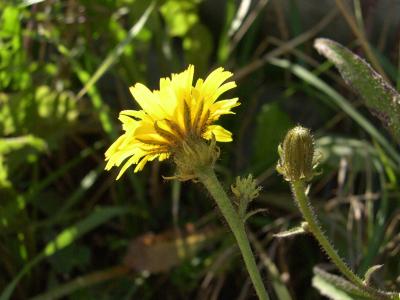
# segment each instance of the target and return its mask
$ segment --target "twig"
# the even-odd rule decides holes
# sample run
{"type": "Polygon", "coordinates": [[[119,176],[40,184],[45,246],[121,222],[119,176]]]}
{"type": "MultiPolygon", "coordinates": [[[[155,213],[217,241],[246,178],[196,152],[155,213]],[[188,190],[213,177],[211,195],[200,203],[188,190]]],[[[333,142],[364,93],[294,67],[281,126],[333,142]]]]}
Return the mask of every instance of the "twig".
{"type": "Polygon", "coordinates": [[[319,23],[309,30],[291,40],[279,47],[267,53],[262,57],[252,62],[246,66],[236,71],[234,76],[234,80],[239,81],[261,67],[265,64],[271,59],[279,56],[287,52],[301,44],[307,41],[316,35],[321,31],[329,24],[330,24],[337,15],[338,12],[337,9],[333,9],[330,13],[323,18],[319,23]]]}
{"type": "Polygon", "coordinates": [[[388,80],[387,76],[384,71],[375,55],[372,50],[366,38],[363,30],[359,28],[356,21],[354,17],[350,12],[350,10],[342,0],[336,0],[337,6],[341,12],[353,33],[359,41],[367,57],[371,63],[374,68],[387,80],[388,80]]]}

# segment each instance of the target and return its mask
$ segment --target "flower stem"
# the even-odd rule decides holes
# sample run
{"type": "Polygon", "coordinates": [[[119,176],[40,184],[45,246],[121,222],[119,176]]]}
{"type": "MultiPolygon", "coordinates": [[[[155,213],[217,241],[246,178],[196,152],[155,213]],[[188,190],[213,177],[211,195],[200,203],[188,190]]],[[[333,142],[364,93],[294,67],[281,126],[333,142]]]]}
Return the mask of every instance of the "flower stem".
{"type": "Polygon", "coordinates": [[[387,294],[372,287],[366,285],[361,278],[354,273],[346,264],[339,255],[322,231],[308,198],[305,193],[306,187],[304,182],[300,180],[296,181],[292,181],[291,185],[294,197],[298,204],[300,210],[308,226],[308,230],[312,233],[328,256],[331,260],[348,280],[349,280],[360,289],[376,299],[392,299],[392,297],[387,294]]]}
{"type": "Polygon", "coordinates": [[[262,300],[268,300],[270,299],[266,291],[256,264],[245,229],[244,223],[243,223],[217,178],[212,167],[206,167],[196,171],[199,179],[204,185],[210,193],[216,202],[220,210],[227,222],[234,235],[241,252],[243,258],[247,269],[259,299],[262,300]]]}

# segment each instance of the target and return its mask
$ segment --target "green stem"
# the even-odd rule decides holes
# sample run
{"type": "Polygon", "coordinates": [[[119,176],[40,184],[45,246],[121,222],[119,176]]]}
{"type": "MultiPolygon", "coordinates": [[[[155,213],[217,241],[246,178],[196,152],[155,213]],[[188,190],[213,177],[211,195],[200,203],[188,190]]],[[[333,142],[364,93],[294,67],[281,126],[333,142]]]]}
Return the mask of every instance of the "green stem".
{"type": "Polygon", "coordinates": [[[291,185],[294,196],[298,204],[300,210],[308,226],[308,230],[312,233],[328,256],[331,260],[348,280],[375,299],[392,299],[392,297],[382,292],[364,284],[363,280],[350,269],[342,259],[322,231],[308,198],[305,193],[306,187],[304,181],[298,180],[300,181],[292,181],[291,185]]]}
{"type": "Polygon", "coordinates": [[[247,269],[257,294],[260,300],[268,300],[270,299],[266,291],[256,264],[246,233],[244,224],[237,213],[223,188],[217,178],[212,167],[206,167],[197,171],[198,177],[213,197],[234,235],[241,252],[243,258],[247,269]]]}

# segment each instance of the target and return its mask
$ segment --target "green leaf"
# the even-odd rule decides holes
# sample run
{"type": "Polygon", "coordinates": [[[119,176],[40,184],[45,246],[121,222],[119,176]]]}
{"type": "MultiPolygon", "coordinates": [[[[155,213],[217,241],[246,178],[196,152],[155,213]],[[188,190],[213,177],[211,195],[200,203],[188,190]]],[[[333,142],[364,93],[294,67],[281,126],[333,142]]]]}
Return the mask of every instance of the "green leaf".
{"type": "Polygon", "coordinates": [[[306,232],[303,227],[299,226],[297,226],[285,231],[280,232],[272,235],[275,237],[279,238],[283,238],[292,237],[294,236],[299,235],[306,233],[306,232]]]}
{"type": "Polygon", "coordinates": [[[184,37],[187,33],[198,21],[197,7],[200,1],[198,0],[168,0],[160,7],[160,11],[165,20],[167,27],[169,35],[173,37],[184,37]]]}
{"type": "Polygon", "coordinates": [[[73,244],[59,251],[52,256],[49,260],[54,271],[60,274],[67,274],[74,270],[84,270],[89,265],[91,254],[90,248],[82,245],[77,244],[73,244]]]}
{"type": "Polygon", "coordinates": [[[365,274],[364,279],[365,284],[369,285],[372,278],[372,275],[377,271],[382,268],[383,265],[373,265],[375,266],[370,267],[365,274]]]}
{"type": "Polygon", "coordinates": [[[394,88],[382,78],[383,77],[373,70],[369,64],[345,47],[338,43],[328,39],[316,39],[314,46],[320,54],[324,55],[328,59],[335,64],[346,83],[352,87],[360,94],[369,110],[380,119],[385,126],[389,127],[396,139],[400,142],[400,96],[394,88]]]}
{"type": "Polygon", "coordinates": [[[4,90],[8,88],[14,90],[26,89],[30,82],[30,75],[26,68],[26,62],[25,55],[22,43],[22,19],[21,21],[22,11],[18,7],[14,6],[10,3],[5,5],[5,8],[1,4],[0,21],[0,90],[4,90]]]}
{"type": "Polygon", "coordinates": [[[38,151],[42,152],[46,150],[47,149],[47,145],[45,141],[33,135],[26,135],[24,136],[15,137],[9,138],[0,138],[0,155],[8,154],[8,153],[16,151],[28,146],[33,148],[38,151]]]}
{"type": "Polygon", "coordinates": [[[209,63],[209,59],[212,52],[213,46],[213,42],[212,37],[208,29],[203,24],[198,23],[194,25],[183,39],[183,48],[185,52],[185,59],[188,64],[192,64],[196,66],[196,68],[200,74],[206,74],[209,63]]]}
{"type": "Polygon", "coordinates": [[[323,295],[333,300],[368,300],[366,299],[374,300],[365,294],[367,293],[362,291],[357,287],[350,282],[343,278],[336,275],[331,274],[315,266],[314,271],[315,274],[312,280],[313,287],[317,289],[323,295]]]}
{"type": "Polygon", "coordinates": [[[275,164],[278,158],[277,148],[280,142],[288,130],[288,129],[292,127],[292,123],[286,113],[280,109],[278,103],[273,103],[269,104],[264,104],[257,116],[255,135],[253,139],[254,143],[253,150],[254,148],[253,160],[255,171],[255,173],[263,169],[271,166],[275,164]]]}

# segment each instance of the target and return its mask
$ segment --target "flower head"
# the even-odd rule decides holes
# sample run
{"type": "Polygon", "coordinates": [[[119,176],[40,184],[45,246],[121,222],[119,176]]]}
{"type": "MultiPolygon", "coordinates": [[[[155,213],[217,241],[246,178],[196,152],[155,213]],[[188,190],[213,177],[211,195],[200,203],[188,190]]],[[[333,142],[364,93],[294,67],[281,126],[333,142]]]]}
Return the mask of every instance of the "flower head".
{"type": "Polygon", "coordinates": [[[155,159],[161,161],[180,153],[194,142],[214,139],[220,142],[228,142],[232,140],[231,133],[222,127],[213,123],[223,114],[233,114],[231,109],[239,105],[238,98],[216,101],[222,94],[236,86],[235,81],[226,82],[233,74],[221,68],[215,70],[204,80],[198,79],[193,86],[194,67],[190,65],[186,70],[178,74],[174,74],[169,78],[161,78],[159,90],[150,91],[147,87],[139,83],[129,89],[142,110],[127,110],[121,111],[119,116],[124,132],[109,148],[105,154],[107,163],[106,171],[115,166],[123,165],[118,175],[118,180],[130,165],[136,165],[134,172],[141,171],[146,163],[155,159]]]}

